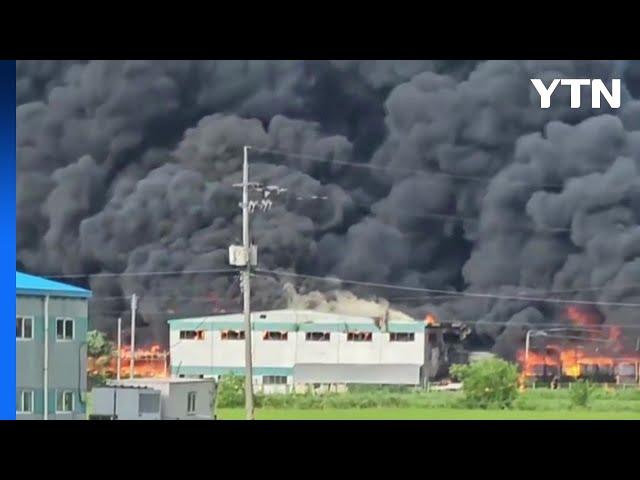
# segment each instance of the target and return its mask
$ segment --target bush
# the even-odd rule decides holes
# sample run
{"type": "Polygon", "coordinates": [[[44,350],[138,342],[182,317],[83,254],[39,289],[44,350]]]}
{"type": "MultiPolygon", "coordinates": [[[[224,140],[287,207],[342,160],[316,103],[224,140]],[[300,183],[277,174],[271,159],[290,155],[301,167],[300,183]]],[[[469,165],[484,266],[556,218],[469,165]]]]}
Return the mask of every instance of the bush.
{"type": "Polygon", "coordinates": [[[216,403],[218,408],[226,408],[243,407],[245,403],[244,381],[245,377],[231,374],[232,375],[225,375],[220,377],[218,387],[216,403]]]}
{"type": "Polygon", "coordinates": [[[87,352],[89,357],[96,357],[111,356],[114,349],[113,343],[107,340],[106,336],[104,333],[97,330],[92,330],[87,333],[87,352]]]}
{"type": "Polygon", "coordinates": [[[500,359],[494,358],[468,365],[455,365],[451,367],[451,373],[463,383],[464,405],[470,408],[510,408],[518,395],[518,371],[516,365],[500,359]]]}
{"type": "Polygon", "coordinates": [[[108,380],[107,376],[103,373],[89,373],[87,377],[88,381],[88,389],[90,392],[93,388],[105,386],[108,380]]]}
{"type": "Polygon", "coordinates": [[[588,381],[581,380],[574,382],[569,391],[569,397],[572,407],[587,407],[590,401],[592,395],[594,391],[594,388],[588,381]]]}

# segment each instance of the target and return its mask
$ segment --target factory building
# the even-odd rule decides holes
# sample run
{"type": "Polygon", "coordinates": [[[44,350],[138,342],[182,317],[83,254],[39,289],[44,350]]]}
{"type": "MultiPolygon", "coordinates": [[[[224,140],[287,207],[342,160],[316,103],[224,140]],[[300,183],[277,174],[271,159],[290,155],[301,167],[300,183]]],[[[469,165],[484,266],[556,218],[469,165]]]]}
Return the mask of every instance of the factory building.
{"type": "MultiPolygon", "coordinates": [[[[284,392],[308,385],[383,384],[421,385],[424,381],[425,346],[425,324],[411,320],[390,320],[311,311],[277,310],[252,313],[253,373],[257,391],[272,392],[284,392]]],[[[244,318],[241,313],[206,317],[170,320],[171,372],[174,377],[216,377],[231,373],[244,375],[244,318]]]]}
{"type": "Polygon", "coordinates": [[[88,299],[91,295],[90,291],[16,271],[16,419],[84,419],[86,410],[86,383],[88,311],[88,299]]]}

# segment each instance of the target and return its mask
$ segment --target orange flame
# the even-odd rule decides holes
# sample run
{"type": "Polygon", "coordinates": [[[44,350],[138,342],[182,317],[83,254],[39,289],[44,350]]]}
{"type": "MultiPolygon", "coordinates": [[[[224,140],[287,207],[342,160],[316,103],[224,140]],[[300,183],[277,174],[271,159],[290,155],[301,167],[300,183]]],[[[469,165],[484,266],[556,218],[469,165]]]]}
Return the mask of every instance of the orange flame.
{"type": "MultiPolygon", "coordinates": [[[[521,366],[523,378],[556,375],[561,375],[572,378],[591,375],[596,373],[614,376],[621,375],[628,376],[634,373],[637,380],[640,376],[640,354],[636,353],[624,354],[624,346],[622,342],[622,331],[620,327],[608,327],[608,330],[597,328],[585,335],[584,340],[576,342],[574,338],[571,344],[559,345],[545,345],[545,354],[530,350],[527,356],[524,350],[518,352],[518,360],[521,366]]],[[[591,326],[596,327],[602,323],[597,314],[586,312],[575,306],[569,306],[566,311],[567,316],[575,326],[591,326]]]]}
{"type": "MultiPolygon", "coordinates": [[[[168,368],[168,352],[162,351],[161,346],[156,344],[148,348],[140,348],[135,351],[134,364],[134,377],[166,377],[169,375],[168,368]]],[[[88,370],[89,374],[105,376],[109,378],[117,378],[117,357],[118,353],[114,352],[112,356],[107,356],[96,358],[88,357],[88,370]]],[[[128,378],[130,375],[131,347],[122,347],[120,357],[120,374],[121,378],[128,378]]]]}
{"type": "Polygon", "coordinates": [[[432,326],[438,326],[439,324],[438,320],[437,319],[434,315],[430,314],[427,314],[424,321],[425,323],[426,324],[432,326]]]}

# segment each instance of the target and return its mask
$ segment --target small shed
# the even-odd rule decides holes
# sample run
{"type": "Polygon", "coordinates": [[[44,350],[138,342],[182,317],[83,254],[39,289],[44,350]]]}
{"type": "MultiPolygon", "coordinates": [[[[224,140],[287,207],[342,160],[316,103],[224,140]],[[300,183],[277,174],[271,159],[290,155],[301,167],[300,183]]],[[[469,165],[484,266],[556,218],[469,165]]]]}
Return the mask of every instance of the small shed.
{"type": "Polygon", "coordinates": [[[216,396],[216,381],[211,378],[198,379],[194,378],[167,377],[169,378],[143,378],[125,379],[107,382],[109,386],[143,387],[159,391],[161,400],[161,420],[208,420],[213,419],[213,412],[216,396]]]}
{"type": "Polygon", "coordinates": [[[96,388],[92,390],[93,402],[93,409],[90,419],[99,418],[107,418],[115,420],[161,420],[161,392],[155,389],[120,386],[108,386],[96,388]]]}

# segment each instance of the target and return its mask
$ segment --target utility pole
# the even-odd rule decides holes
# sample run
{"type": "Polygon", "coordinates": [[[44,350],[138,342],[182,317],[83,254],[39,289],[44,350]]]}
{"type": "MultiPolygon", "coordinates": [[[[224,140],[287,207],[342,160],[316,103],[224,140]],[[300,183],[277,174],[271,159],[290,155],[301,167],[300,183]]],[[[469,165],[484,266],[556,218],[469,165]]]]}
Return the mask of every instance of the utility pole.
{"type": "MultiPolygon", "coordinates": [[[[251,266],[257,264],[257,248],[251,244],[250,229],[250,213],[256,208],[263,210],[269,210],[273,203],[271,199],[273,195],[278,195],[288,190],[275,185],[265,185],[249,182],[249,168],[248,153],[251,146],[243,146],[243,160],[242,183],[232,185],[242,188],[242,207],[243,242],[242,246],[233,245],[229,246],[229,261],[231,265],[241,268],[241,279],[243,292],[245,345],[245,403],[247,420],[254,420],[254,399],[253,384],[252,351],[251,304],[251,291],[250,287],[251,271],[251,266]],[[249,187],[261,193],[263,197],[261,201],[249,201],[249,187]]],[[[312,196],[306,198],[325,200],[329,198],[325,196],[312,196]]],[[[306,197],[297,197],[301,200],[306,197]]]]}
{"type": "Polygon", "coordinates": [[[134,379],[135,350],[135,324],[137,304],[137,298],[135,292],[131,298],[131,346],[130,371],[130,379],[134,379]]]}
{"type": "Polygon", "coordinates": [[[121,377],[121,337],[122,331],[121,329],[122,319],[120,316],[117,321],[117,380],[120,381],[121,377]]]}
{"type": "Polygon", "coordinates": [[[244,318],[245,346],[245,396],[246,420],[254,420],[254,414],[253,381],[252,368],[252,339],[250,294],[251,254],[251,250],[249,228],[249,200],[248,189],[249,185],[248,146],[244,146],[243,153],[243,169],[242,202],[243,226],[243,245],[246,257],[246,265],[243,274],[244,318]]]}

